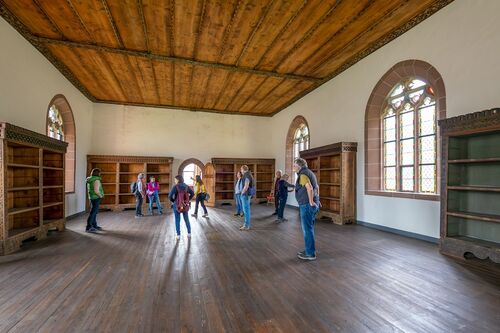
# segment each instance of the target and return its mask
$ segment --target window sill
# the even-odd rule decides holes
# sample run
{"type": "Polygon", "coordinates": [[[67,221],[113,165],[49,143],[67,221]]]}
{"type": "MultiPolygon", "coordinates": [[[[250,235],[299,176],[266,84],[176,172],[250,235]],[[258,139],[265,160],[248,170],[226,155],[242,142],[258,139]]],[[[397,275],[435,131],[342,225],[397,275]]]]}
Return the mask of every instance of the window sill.
{"type": "Polygon", "coordinates": [[[400,192],[396,192],[378,191],[368,190],[370,191],[365,191],[365,194],[368,195],[382,196],[389,197],[403,198],[414,199],[422,200],[435,201],[439,201],[440,199],[440,195],[438,194],[426,194],[418,193],[400,192]]]}

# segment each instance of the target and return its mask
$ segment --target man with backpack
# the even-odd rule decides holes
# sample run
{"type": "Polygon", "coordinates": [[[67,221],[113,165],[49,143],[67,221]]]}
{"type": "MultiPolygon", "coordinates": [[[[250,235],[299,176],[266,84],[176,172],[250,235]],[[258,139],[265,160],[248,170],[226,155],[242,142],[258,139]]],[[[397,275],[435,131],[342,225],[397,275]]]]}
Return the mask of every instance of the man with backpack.
{"type": "Polygon", "coordinates": [[[180,175],[175,176],[175,184],[170,191],[169,195],[169,199],[172,203],[173,212],[174,212],[176,232],[176,240],[180,240],[180,220],[182,215],[185,222],[188,233],[188,238],[192,237],[191,236],[191,228],[189,218],[189,212],[191,200],[193,198],[194,194],[193,190],[186,184],[184,182],[184,178],[180,175]]]}
{"type": "Polygon", "coordinates": [[[146,186],[144,183],[144,177],[145,177],[143,173],[139,173],[137,181],[131,184],[131,192],[135,195],[136,199],[136,213],[135,217],[137,218],[141,218],[143,216],[142,211],[142,207],[146,194],[146,186]]]}
{"type": "Polygon", "coordinates": [[[243,175],[241,179],[243,184],[243,188],[241,192],[241,202],[244,215],[244,223],[239,230],[246,231],[250,230],[251,226],[250,220],[251,216],[250,207],[250,201],[253,196],[255,196],[256,192],[255,183],[252,175],[247,165],[243,165],[241,168],[241,172],[243,175]]]}

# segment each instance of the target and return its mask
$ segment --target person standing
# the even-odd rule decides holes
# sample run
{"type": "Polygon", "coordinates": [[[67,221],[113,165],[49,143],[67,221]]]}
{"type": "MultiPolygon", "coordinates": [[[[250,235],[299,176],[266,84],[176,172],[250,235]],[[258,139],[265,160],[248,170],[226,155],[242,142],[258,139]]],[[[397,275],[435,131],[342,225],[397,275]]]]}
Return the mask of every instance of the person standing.
{"type": "Polygon", "coordinates": [[[156,202],[156,204],[158,211],[159,215],[162,215],[162,207],[160,201],[159,195],[160,187],[159,183],[156,181],[154,176],[150,176],[150,181],[147,185],[147,192],[149,203],[149,211],[150,215],[153,215],[153,202],[156,202]]]}
{"type": "Polygon", "coordinates": [[[239,169],[236,175],[235,189],[234,187],[235,193],[235,199],[237,211],[234,215],[235,216],[243,216],[243,213],[241,199],[241,192],[243,188],[242,178],[242,174],[240,170],[239,169]]]}
{"type": "MultiPolygon", "coordinates": [[[[282,222],[286,222],[287,220],[284,216],[284,211],[287,201],[288,196],[289,188],[293,188],[296,187],[292,184],[288,183],[289,176],[287,174],[283,174],[281,178],[278,183],[278,194],[276,198],[277,199],[279,203],[278,208],[278,217],[276,221],[274,221],[278,223],[282,222]]],[[[292,191],[294,190],[289,190],[292,191]]]]}
{"type": "Polygon", "coordinates": [[[205,202],[206,196],[206,189],[200,175],[196,175],[195,179],[195,183],[194,185],[195,189],[194,194],[195,192],[195,210],[194,214],[192,214],[193,217],[197,217],[199,204],[201,204],[202,207],[204,211],[203,217],[208,217],[208,212],[204,202],[205,202]]]}
{"type": "Polygon", "coordinates": [[[101,199],[104,197],[104,193],[102,185],[102,181],[100,175],[101,171],[97,168],[93,168],[90,175],[86,180],[86,183],[88,196],[90,203],[90,213],[88,219],[87,218],[86,232],[94,233],[103,229],[97,225],[97,216],[101,199]]]}
{"type": "Polygon", "coordinates": [[[275,210],[273,214],[271,215],[276,215],[278,214],[279,206],[279,187],[278,185],[280,180],[282,176],[282,172],[281,170],[277,170],[275,174],[275,177],[273,186],[272,193],[274,197],[275,210]]]}
{"type": "Polygon", "coordinates": [[[294,170],[297,174],[297,179],[295,187],[295,196],[299,205],[301,224],[304,236],[305,249],[297,254],[299,259],[306,260],[316,260],[315,238],[314,229],[315,218],[320,206],[319,197],[319,189],[316,176],[308,167],[306,161],[301,158],[297,158],[294,163],[294,170]]]}
{"type": "Polygon", "coordinates": [[[247,165],[243,165],[240,170],[242,174],[241,180],[243,184],[243,188],[241,192],[241,199],[242,207],[244,215],[244,224],[239,229],[247,231],[251,229],[251,222],[250,202],[251,198],[255,195],[255,186],[253,177],[247,165]]]}
{"type": "Polygon", "coordinates": [[[191,237],[191,229],[188,211],[189,213],[190,203],[191,200],[194,196],[194,192],[188,185],[184,183],[184,179],[180,174],[175,177],[175,184],[170,191],[169,199],[172,203],[172,206],[174,214],[176,231],[176,235],[175,239],[178,240],[180,239],[180,220],[182,215],[185,222],[188,233],[188,237],[191,237]]]}
{"type": "Polygon", "coordinates": [[[141,218],[143,216],[142,211],[142,207],[146,194],[146,184],[144,184],[144,173],[139,173],[138,176],[136,183],[135,191],[134,193],[136,197],[136,213],[135,217],[137,218],[141,218]]]}

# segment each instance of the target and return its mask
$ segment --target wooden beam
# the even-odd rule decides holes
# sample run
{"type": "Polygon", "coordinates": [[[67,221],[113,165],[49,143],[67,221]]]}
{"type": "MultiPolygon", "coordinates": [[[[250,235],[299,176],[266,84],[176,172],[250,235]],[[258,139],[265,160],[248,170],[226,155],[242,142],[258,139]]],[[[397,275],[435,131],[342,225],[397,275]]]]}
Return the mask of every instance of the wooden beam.
{"type": "Polygon", "coordinates": [[[102,52],[122,54],[146,58],[159,61],[167,61],[192,65],[195,66],[201,66],[235,72],[247,73],[259,75],[307,81],[317,82],[321,82],[321,78],[290,74],[285,74],[272,71],[265,71],[248,68],[216,63],[199,61],[185,58],[170,56],[155,54],[147,52],[124,49],[119,49],[91,44],[67,41],[30,35],[29,40],[32,41],[43,44],[53,44],[85,49],[90,49],[102,52]]]}
{"type": "Polygon", "coordinates": [[[103,104],[125,105],[143,107],[161,108],[165,109],[165,108],[177,110],[182,110],[196,112],[203,112],[223,114],[239,116],[241,115],[248,116],[270,117],[273,115],[270,113],[266,114],[262,113],[250,112],[224,111],[226,110],[211,109],[191,107],[184,107],[175,105],[165,104],[154,104],[126,102],[119,101],[103,100],[95,100],[92,102],[103,104]]]}

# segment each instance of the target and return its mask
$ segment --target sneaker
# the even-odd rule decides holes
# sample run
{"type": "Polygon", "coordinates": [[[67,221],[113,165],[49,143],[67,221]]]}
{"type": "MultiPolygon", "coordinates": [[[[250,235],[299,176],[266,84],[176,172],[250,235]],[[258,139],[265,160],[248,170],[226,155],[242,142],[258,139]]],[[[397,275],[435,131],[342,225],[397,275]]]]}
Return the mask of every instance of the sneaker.
{"type": "Polygon", "coordinates": [[[307,260],[311,261],[316,260],[316,256],[314,255],[307,255],[304,253],[303,255],[302,253],[298,255],[298,258],[302,260],[307,260]]]}
{"type": "Polygon", "coordinates": [[[176,242],[177,241],[180,239],[180,235],[176,235],[175,238],[176,242]]]}
{"type": "Polygon", "coordinates": [[[246,231],[250,230],[250,227],[242,226],[238,229],[242,231],[246,231]]]}
{"type": "Polygon", "coordinates": [[[206,217],[204,218],[208,217],[208,212],[207,214],[203,214],[202,217],[206,217]]]}
{"type": "Polygon", "coordinates": [[[283,220],[279,218],[274,221],[276,223],[281,223],[282,221],[283,220]]]}
{"type": "Polygon", "coordinates": [[[143,216],[141,215],[135,215],[135,218],[141,218],[143,216]]]}
{"type": "Polygon", "coordinates": [[[305,256],[305,254],[306,256],[305,251],[299,251],[301,252],[297,252],[297,256],[301,255],[305,256]]]}
{"type": "Polygon", "coordinates": [[[197,216],[196,212],[195,214],[191,214],[192,217],[197,217],[197,216]]]}
{"type": "Polygon", "coordinates": [[[189,238],[191,238],[191,233],[188,233],[187,236],[189,238]]]}
{"type": "Polygon", "coordinates": [[[235,213],[234,216],[240,216],[240,213],[235,213]]]}
{"type": "Polygon", "coordinates": [[[86,232],[91,233],[97,233],[98,230],[92,227],[92,228],[86,230],[86,232]]]}
{"type": "Polygon", "coordinates": [[[160,210],[159,215],[163,215],[163,212],[161,211],[160,210]]]}
{"type": "Polygon", "coordinates": [[[102,227],[98,226],[97,226],[94,228],[100,231],[104,230],[103,229],[102,227]]]}
{"type": "Polygon", "coordinates": [[[277,215],[277,212],[273,212],[275,213],[272,213],[272,216],[277,215]]]}
{"type": "Polygon", "coordinates": [[[282,218],[281,220],[282,222],[286,222],[289,220],[285,218],[282,218]]]}

